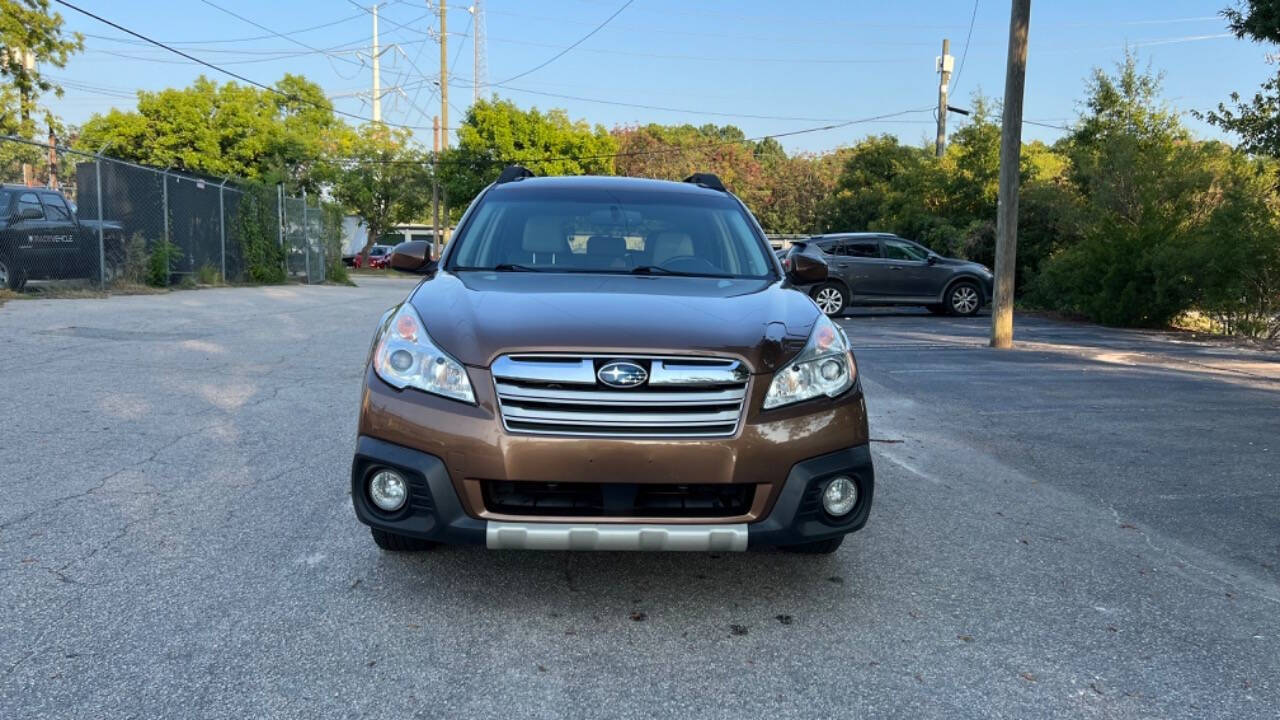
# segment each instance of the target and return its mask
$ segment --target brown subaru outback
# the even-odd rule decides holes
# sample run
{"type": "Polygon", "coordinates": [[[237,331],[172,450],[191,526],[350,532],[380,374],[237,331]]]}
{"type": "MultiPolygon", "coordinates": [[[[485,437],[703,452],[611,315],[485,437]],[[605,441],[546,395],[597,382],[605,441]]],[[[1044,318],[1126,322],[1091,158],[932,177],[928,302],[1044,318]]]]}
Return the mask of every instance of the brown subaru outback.
{"type": "Polygon", "coordinates": [[[405,242],[392,252],[391,267],[425,276],[409,297],[386,313],[376,331],[365,375],[351,480],[355,513],[384,550],[414,550],[442,542],[483,544],[492,549],[730,551],[765,545],[828,553],[868,520],[874,482],[863,393],[848,338],[796,285],[826,278],[822,258],[799,255],[785,274],[751,213],[714,175],[698,174],[682,183],[613,177],[534,178],[524,168],[509,168],[469,206],[441,259],[432,259],[425,243],[405,242]]]}

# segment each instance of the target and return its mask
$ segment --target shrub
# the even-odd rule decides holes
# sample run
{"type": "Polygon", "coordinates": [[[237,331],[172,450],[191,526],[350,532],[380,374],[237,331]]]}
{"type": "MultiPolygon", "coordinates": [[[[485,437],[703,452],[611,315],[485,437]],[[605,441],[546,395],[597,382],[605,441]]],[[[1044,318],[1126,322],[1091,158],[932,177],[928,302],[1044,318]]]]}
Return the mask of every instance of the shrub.
{"type": "Polygon", "coordinates": [[[221,274],[218,268],[212,265],[206,264],[198,267],[195,277],[195,283],[202,285],[216,285],[221,283],[221,274]]]}
{"type": "Polygon", "coordinates": [[[231,228],[243,263],[243,278],[251,282],[276,284],[285,282],[284,252],[279,243],[278,231],[279,227],[276,211],[276,199],[271,188],[260,184],[253,184],[244,186],[244,193],[240,201],[236,218],[231,228]]]}
{"type": "Polygon", "coordinates": [[[155,287],[167,287],[170,283],[171,270],[173,261],[179,254],[179,249],[172,243],[163,239],[156,242],[152,248],[148,257],[146,268],[146,284],[155,287]]]}
{"type": "Polygon", "coordinates": [[[117,283],[140,285],[146,283],[148,278],[149,256],[147,249],[147,242],[141,233],[134,233],[130,239],[124,244],[124,257],[121,275],[117,278],[117,283]]]}

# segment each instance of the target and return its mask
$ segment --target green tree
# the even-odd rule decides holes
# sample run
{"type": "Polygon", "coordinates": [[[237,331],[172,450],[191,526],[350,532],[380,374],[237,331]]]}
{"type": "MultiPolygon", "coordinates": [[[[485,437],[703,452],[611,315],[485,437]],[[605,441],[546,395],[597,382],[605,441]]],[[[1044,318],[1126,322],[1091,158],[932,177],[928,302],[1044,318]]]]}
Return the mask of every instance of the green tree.
{"type": "MultiPolygon", "coordinates": [[[[1236,166],[1224,159],[1231,151],[1217,143],[1193,143],[1173,112],[1160,99],[1160,76],[1139,70],[1135,56],[1127,54],[1113,75],[1097,70],[1089,84],[1084,114],[1064,146],[1071,163],[1067,176],[1081,198],[1081,211],[1086,220],[1079,242],[1052,256],[1037,279],[1034,295],[1042,303],[1101,322],[1120,325],[1163,326],[1206,296],[1212,278],[1206,271],[1206,254],[1215,254],[1235,238],[1219,234],[1234,211],[1230,207],[1238,192],[1226,193],[1223,188],[1241,186],[1236,166]]],[[[1237,266],[1216,272],[1217,281],[1241,271],[1237,266]]]]}
{"type": "Polygon", "coordinates": [[[767,153],[762,161],[760,179],[761,189],[750,208],[768,233],[817,233],[821,231],[826,198],[835,191],[843,160],[843,151],[819,154],[803,154],[770,158],[767,153]]]}
{"type": "Polygon", "coordinates": [[[1221,14],[1227,19],[1229,29],[1241,38],[1248,37],[1260,42],[1280,43],[1280,0],[1239,0],[1235,6],[1224,9],[1221,14]]]}
{"type": "Polygon", "coordinates": [[[137,110],[126,112],[113,110],[104,115],[94,115],[83,127],[76,144],[85,150],[96,151],[105,146],[111,155],[145,164],[214,175],[240,177],[272,183],[285,182],[291,194],[305,188],[314,194],[329,177],[324,173],[332,166],[322,161],[325,149],[336,146],[351,129],[336,119],[321,88],[299,76],[286,74],[276,85],[278,93],[229,82],[221,85],[202,76],[190,87],[138,93],[137,110]]]}
{"type": "Polygon", "coordinates": [[[368,252],[381,236],[397,224],[415,221],[431,199],[431,182],[428,156],[410,144],[411,135],[408,131],[392,129],[383,125],[367,124],[356,133],[344,138],[337,146],[337,155],[342,158],[333,173],[335,197],[360,218],[368,233],[367,241],[361,252],[363,264],[367,266],[368,252]]]}
{"type": "Polygon", "coordinates": [[[584,121],[572,121],[563,110],[553,110],[543,113],[536,109],[520,110],[511,100],[479,100],[469,108],[458,133],[458,145],[440,158],[440,173],[451,206],[457,209],[464,207],[508,165],[520,164],[539,175],[613,174],[617,143],[602,126],[592,126],[584,121]]]}
{"type": "MultiPolygon", "coordinates": [[[[1280,72],[1266,80],[1251,98],[1244,99],[1240,93],[1234,91],[1229,95],[1230,103],[1219,103],[1216,109],[1195,115],[1241,138],[1241,148],[1248,152],[1280,157],[1280,72]]],[[[1224,9],[1221,14],[1227,19],[1229,29],[1239,38],[1262,43],[1280,43],[1280,0],[1242,0],[1234,6],[1224,9]]]]}
{"type": "Polygon", "coordinates": [[[831,231],[878,231],[893,232],[917,239],[946,220],[930,211],[931,206],[936,208],[940,204],[938,190],[942,182],[938,164],[931,153],[922,148],[903,145],[893,136],[884,135],[865,138],[848,152],[834,193],[827,202],[824,214],[824,229],[831,231]]]}
{"type": "Polygon", "coordinates": [[[0,134],[33,137],[37,129],[34,116],[42,111],[47,125],[55,126],[53,114],[38,104],[40,94],[50,92],[61,97],[62,89],[42,73],[41,66],[64,67],[70,55],[83,48],[83,38],[79,33],[63,34],[63,17],[58,13],[50,13],[48,0],[0,0],[0,134]]]}
{"type": "MultiPolygon", "coordinates": [[[[618,143],[617,173],[622,175],[672,180],[681,180],[696,172],[714,173],[751,208],[756,208],[762,199],[761,186],[762,162],[756,155],[757,145],[746,140],[744,133],[738,127],[707,124],[702,126],[685,125],[671,126],[650,124],[642,126],[615,128],[613,134],[618,143]]],[[[765,155],[769,153],[769,145],[762,143],[765,155]]]]}

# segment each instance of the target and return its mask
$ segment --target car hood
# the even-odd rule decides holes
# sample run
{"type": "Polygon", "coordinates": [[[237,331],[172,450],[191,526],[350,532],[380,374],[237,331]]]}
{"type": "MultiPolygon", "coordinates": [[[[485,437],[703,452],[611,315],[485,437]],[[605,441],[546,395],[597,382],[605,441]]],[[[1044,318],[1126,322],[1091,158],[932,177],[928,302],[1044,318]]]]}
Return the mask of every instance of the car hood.
{"type": "Polygon", "coordinates": [[[976,262],[954,258],[938,257],[936,264],[948,267],[969,270],[981,274],[985,274],[989,271],[984,266],[976,262]]]}
{"type": "Polygon", "coordinates": [[[801,349],[820,313],[808,297],[773,280],[557,273],[468,271],[457,273],[440,272],[420,284],[410,299],[436,344],[466,365],[486,367],[500,354],[519,352],[569,352],[615,354],[730,354],[745,359],[754,372],[772,372],[801,349]]]}

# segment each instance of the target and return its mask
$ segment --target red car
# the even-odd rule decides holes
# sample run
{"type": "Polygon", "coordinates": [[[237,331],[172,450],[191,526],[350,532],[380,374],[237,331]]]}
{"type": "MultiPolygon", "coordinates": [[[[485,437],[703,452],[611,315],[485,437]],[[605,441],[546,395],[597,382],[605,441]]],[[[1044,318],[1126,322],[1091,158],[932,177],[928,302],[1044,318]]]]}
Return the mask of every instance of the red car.
{"type": "MultiPolygon", "coordinates": [[[[386,268],[391,254],[392,246],[382,245],[375,245],[370,250],[368,260],[370,269],[382,269],[386,268]]],[[[352,267],[357,268],[362,267],[362,254],[356,254],[352,261],[352,267]]]]}

